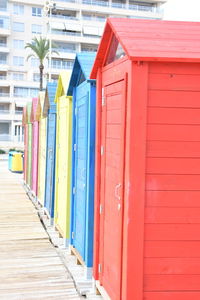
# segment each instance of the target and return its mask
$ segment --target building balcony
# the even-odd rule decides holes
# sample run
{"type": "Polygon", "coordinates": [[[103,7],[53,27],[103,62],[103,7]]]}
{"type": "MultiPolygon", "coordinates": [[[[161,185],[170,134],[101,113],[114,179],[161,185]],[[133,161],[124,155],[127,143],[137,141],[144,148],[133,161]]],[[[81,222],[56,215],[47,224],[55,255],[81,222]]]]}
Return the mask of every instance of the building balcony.
{"type": "Polygon", "coordinates": [[[11,101],[10,93],[6,92],[8,93],[5,92],[1,93],[0,91],[0,104],[1,102],[6,103],[11,103],[12,99],[11,101]]]}
{"type": "Polygon", "coordinates": [[[0,41],[0,53],[9,53],[10,51],[10,50],[6,43],[1,43],[0,41]]]}
{"type": "Polygon", "coordinates": [[[15,121],[22,121],[22,118],[23,112],[19,111],[15,111],[13,118],[15,121]]]}
{"type": "MultiPolygon", "coordinates": [[[[63,37],[65,41],[65,42],[80,43],[98,44],[99,44],[100,40],[100,36],[89,35],[83,35],[79,32],[65,32],[60,30],[56,32],[54,30],[52,33],[52,40],[57,41],[63,42],[63,37]]],[[[49,36],[48,37],[49,39],[49,36]]]]}
{"type": "Polygon", "coordinates": [[[66,52],[63,48],[63,50],[58,49],[54,49],[60,54],[58,56],[56,53],[52,53],[52,57],[54,58],[58,58],[67,59],[74,60],[76,55],[76,51],[71,52],[66,50],[66,52]]]}
{"type": "Polygon", "coordinates": [[[8,71],[9,67],[8,63],[6,63],[8,62],[4,60],[0,60],[0,70],[3,71],[8,71]]]}
{"type": "Polygon", "coordinates": [[[6,75],[0,75],[0,87],[9,87],[11,83],[10,80],[9,81],[6,75]]]}
{"type": "Polygon", "coordinates": [[[12,140],[12,136],[9,134],[0,134],[0,141],[7,142],[12,140]]]}
{"type": "Polygon", "coordinates": [[[5,15],[0,14],[0,36],[9,36],[11,34],[10,17],[5,15]]]}
{"type": "Polygon", "coordinates": [[[0,36],[9,36],[11,34],[11,30],[9,29],[4,28],[0,27],[0,36]]]}
{"type": "MultiPolygon", "coordinates": [[[[117,15],[118,14],[125,15],[146,17],[153,18],[161,18],[162,14],[160,10],[159,6],[153,5],[144,5],[143,3],[139,4],[134,4],[124,3],[104,1],[92,0],[59,0],[60,3],[62,3],[62,7],[66,9],[79,10],[79,9],[92,12],[92,11],[96,12],[100,12],[104,14],[113,14],[117,15]]],[[[160,2],[165,2],[164,0],[162,1],[153,1],[156,4],[160,2]]]]}
{"type": "Polygon", "coordinates": [[[0,108],[0,120],[3,121],[11,121],[13,118],[13,116],[10,110],[1,110],[0,108]]]}

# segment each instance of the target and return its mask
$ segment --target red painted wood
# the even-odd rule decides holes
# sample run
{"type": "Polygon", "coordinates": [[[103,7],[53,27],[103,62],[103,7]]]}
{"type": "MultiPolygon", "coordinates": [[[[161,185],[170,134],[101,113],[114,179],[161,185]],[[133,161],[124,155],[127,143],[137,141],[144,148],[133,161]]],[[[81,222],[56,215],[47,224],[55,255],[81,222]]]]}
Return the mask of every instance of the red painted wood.
{"type": "Polygon", "coordinates": [[[199,300],[200,298],[200,292],[198,292],[192,291],[188,293],[183,291],[179,292],[169,291],[171,292],[145,292],[144,295],[144,300],[192,300],[199,300]]]}
{"type": "Polygon", "coordinates": [[[196,223],[200,224],[200,208],[194,207],[183,207],[185,208],[179,207],[175,207],[171,208],[167,207],[149,207],[145,209],[145,223],[156,223],[177,224],[181,224],[179,223],[186,224],[196,223]]]}
{"type": "Polygon", "coordinates": [[[170,141],[196,141],[196,142],[200,141],[200,125],[164,125],[166,124],[159,125],[161,124],[151,125],[151,123],[148,127],[148,137],[147,135],[148,140],[170,141]]]}
{"type": "Polygon", "coordinates": [[[129,152],[125,164],[129,166],[128,170],[129,174],[127,185],[128,198],[126,203],[128,212],[124,221],[125,226],[124,231],[126,231],[126,241],[124,253],[124,265],[125,263],[124,271],[126,274],[123,281],[124,287],[122,299],[143,299],[143,259],[144,227],[144,216],[145,194],[145,180],[146,132],[147,95],[148,75],[148,64],[138,64],[132,63],[132,72],[130,90],[130,104],[129,108],[131,112],[128,119],[130,123],[129,132],[130,136],[129,139],[129,152]]]}
{"type": "Polygon", "coordinates": [[[179,191],[147,191],[146,194],[146,206],[149,207],[172,207],[185,208],[189,207],[200,208],[200,200],[199,202],[200,196],[200,191],[183,191],[177,190],[179,191]]]}
{"type": "Polygon", "coordinates": [[[163,157],[182,158],[180,157],[189,158],[200,158],[200,141],[184,142],[186,141],[148,141],[147,144],[147,157],[163,157]]]}
{"type": "Polygon", "coordinates": [[[147,161],[147,173],[150,174],[200,174],[200,158],[148,158],[147,161]]]}
{"type": "Polygon", "coordinates": [[[160,62],[156,64],[154,63],[149,63],[149,73],[153,73],[160,74],[164,73],[165,74],[200,74],[199,64],[197,63],[190,64],[180,63],[175,63],[167,62],[169,63],[164,62],[160,62]]]}
{"type": "Polygon", "coordinates": [[[194,240],[199,241],[200,239],[200,224],[146,224],[145,227],[145,239],[150,241],[151,240],[169,241],[178,240],[186,241],[187,240],[193,241],[194,240]]]}
{"type": "Polygon", "coordinates": [[[120,299],[121,289],[121,263],[122,255],[121,251],[122,237],[123,195],[123,175],[124,163],[123,159],[124,155],[124,139],[125,117],[125,109],[124,86],[125,84],[123,80],[104,87],[106,102],[102,109],[102,145],[105,150],[104,154],[102,155],[101,168],[101,202],[103,206],[103,213],[101,216],[101,234],[102,239],[100,240],[102,272],[100,274],[100,281],[112,299],[120,299]],[[118,140],[117,144],[119,148],[115,151],[109,152],[107,149],[106,141],[111,138],[116,150],[115,140],[118,140]],[[116,111],[118,121],[114,126],[106,112],[111,111],[116,111]],[[120,188],[116,189],[118,184],[120,184],[120,188]],[[119,194],[120,199],[116,198],[119,194]],[[118,209],[118,205],[120,205],[120,210],[118,209]],[[114,228],[111,232],[110,228],[114,228]]]}
{"type": "Polygon", "coordinates": [[[97,154],[96,189],[96,208],[103,205],[103,214],[99,216],[96,209],[95,234],[96,249],[94,273],[113,300],[167,300],[196,300],[200,295],[200,157],[200,70],[199,66],[200,56],[200,24],[196,23],[147,20],[131,20],[110,18],[107,22],[91,75],[92,79],[102,72],[101,83],[107,90],[106,108],[98,106],[97,154]],[[121,112],[122,103],[118,93],[113,91],[113,85],[124,77],[125,71],[128,72],[126,128],[125,141],[120,136],[124,116],[121,112]],[[124,191],[123,198],[124,212],[120,217],[114,210],[116,203],[112,193],[123,171],[124,173],[124,191]],[[114,34],[125,51],[126,56],[104,66],[110,51],[109,44],[114,34]],[[102,272],[98,275],[97,268],[99,262],[102,266],[102,272]],[[103,156],[99,154],[101,144],[105,150],[103,156]],[[122,165],[122,154],[123,146],[125,157],[122,165]],[[130,64],[134,65],[130,71],[130,64]]]}
{"type": "Polygon", "coordinates": [[[182,241],[174,240],[169,242],[169,240],[165,241],[145,241],[144,248],[144,257],[149,258],[167,258],[165,257],[172,258],[200,258],[200,240],[190,241],[192,240],[182,241]]]}
{"type": "Polygon", "coordinates": [[[200,108],[200,101],[199,103],[200,92],[198,91],[188,91],[176,90],[172,91],[164,90],[149,90],[148,97],[148,104],[151,108],[151,106],[160,107],[172,107],[193,108],[200,108]]]}
{"type": "Polygon", "coordinates": [[[200,108],[196,109],[182,108],[171,108],[161,107],[163,108],[157,107],[150,107],[148,110],[148,123],[151,124],[186,124],[190,125],[195,124],[200,124],[200,108]]]}
{"type": "Polygon", "coordinates": [[[154,290],[163,291],[183,291],[181,290],[188,291],[197,291],[199,290],[200,282],[200,275],[183,275],[185,274],[177,275],[170,275],[172,274],[167,275],[163,275],[159,274],[160,275],[148,275],[144,276],[144,291],[156,291],[154,290]]]}
{"type": "Polygon", "coordinates": [[[195,275],[199,275],[200,271],[200,258],[180,258],[174,257],[176,258],[147,258],[145,259],[145,263],[144,274],[148,275],[153,274],[177,274],[190,275],[188,274],[195,275]]]}
{"type": "Polygon", "coordinates": [[[199,62],[199,54],[200,44],[199,40],[200,30],[200,25],[197,23],[151,20],[127,19],[113,18],[108,18],[105,28],[103,37],[99,47],[98,52],[91,74],[91,78],[95,78],[99,67],[102,67],[107,52],[109,39],[113,31],[118,38],[127,55],[133,60],[148,61],[191,62],[199,62]]]}
{"type": "Polygon", "coordinates": [[[163,90],[172,90],[191,91],[200,91],[199,81],[200,79],[200,75],[174,74],[152,74],[149,78],[149,89],[152,90],[156,89],[163,90]]]}
{"type": "Polygon", "coordinates": [[[161,190],[159,191],[166,190],[171,190],[178,191],[176,190],[189,191],[200,190],[200,175],[147,175],[146,180],[146,186],[147,190],[152,190],[156,191],[161,190]]]}

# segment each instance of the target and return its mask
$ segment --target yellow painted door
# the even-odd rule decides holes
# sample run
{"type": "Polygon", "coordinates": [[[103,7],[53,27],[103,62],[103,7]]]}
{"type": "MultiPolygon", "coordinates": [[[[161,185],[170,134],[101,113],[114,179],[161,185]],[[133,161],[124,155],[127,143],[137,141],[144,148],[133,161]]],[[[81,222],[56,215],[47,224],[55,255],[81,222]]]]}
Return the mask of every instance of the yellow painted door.
{"type": "Polygon", "coordinates": [[[72,143],[71,139],[72,133],[71,134],[72,126],[72,113],[71,100],[65,96],[61,96],[57,104],[57,142],[56,165],[56,194],[55,217],[55,223],[58,229],[64,238],[69,239],[70,213],[70,201],[71,179],[71,153],[72,143]]]}

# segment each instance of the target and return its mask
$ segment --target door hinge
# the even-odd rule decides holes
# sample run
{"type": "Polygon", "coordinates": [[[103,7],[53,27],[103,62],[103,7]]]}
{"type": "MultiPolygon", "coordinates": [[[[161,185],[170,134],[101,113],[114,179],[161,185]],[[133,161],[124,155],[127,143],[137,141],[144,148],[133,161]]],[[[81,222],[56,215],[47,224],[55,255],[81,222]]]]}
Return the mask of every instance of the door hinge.
{"type": "Polygon", "coordinates": [[[73,194],[77,193],[76,192],[76,188],[74,186],[73,188],[73,194]]]}
{"type": "Polygon", "coordinates": [[[106,100],[105,99],[104,88],[102,88],[102,106],[106,106],[105,105],[106,100]]]}
{"type": "Polygon", "coordinates": [[[73,149],[74,147],[74,151],[76,151],[77,147],[77,145],[75,143],[73,149]]]}
{"type": "Polygon", "coordinates": [[[102,269],[102,267],[100,263],[98,266],[98,272],[101,273],[102,269]]]}
{"type": "Polygon", "coordinates": [[[72,232],[72,239],[74,239],[74,232],[72,232]]]}
{"type": "Polygon", "coordinates": [[[104,147],[105,146],[101,145],[101,157],[104,153],[104,147]]]}
{"type": "Polygon", "coordinates": [[[100,211],[100,216],[103,212],[103,206],[104,205],[100,204],[100,209],[99,207],[100,211]]]}

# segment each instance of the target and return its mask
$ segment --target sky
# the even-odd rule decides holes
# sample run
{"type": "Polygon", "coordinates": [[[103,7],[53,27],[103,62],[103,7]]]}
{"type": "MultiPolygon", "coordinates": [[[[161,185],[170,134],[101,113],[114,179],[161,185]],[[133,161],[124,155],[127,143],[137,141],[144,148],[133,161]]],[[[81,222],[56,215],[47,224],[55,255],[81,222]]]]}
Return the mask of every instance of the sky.
{"type": "Polygon", "coordinates": [[[191,21],[200,22],[200,0],[168,0],[166,4],[164,4],[164,19],[167,20],[189,21],[191,21]]]}

